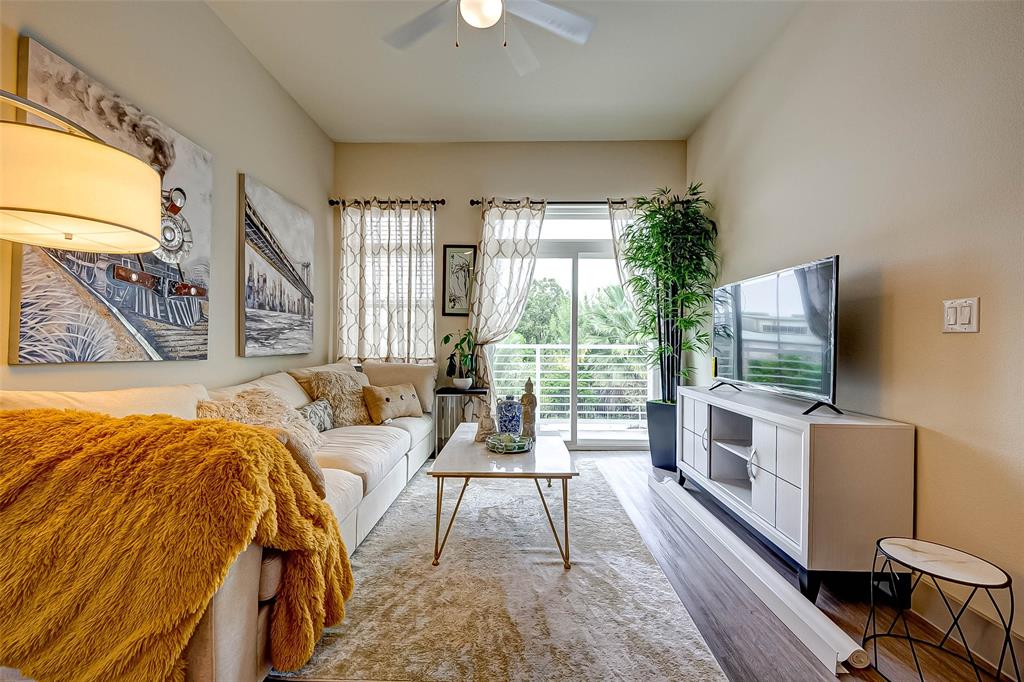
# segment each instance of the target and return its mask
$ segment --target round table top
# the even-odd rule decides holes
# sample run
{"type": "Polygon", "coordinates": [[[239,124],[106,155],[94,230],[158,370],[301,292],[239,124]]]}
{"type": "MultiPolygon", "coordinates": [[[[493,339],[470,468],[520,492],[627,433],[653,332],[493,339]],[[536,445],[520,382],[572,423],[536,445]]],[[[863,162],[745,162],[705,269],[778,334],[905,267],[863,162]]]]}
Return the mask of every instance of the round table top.
{"type": "Polygon", "coordinates": [[[1009,575],[997,566],[981,558],[954,548],[939,544],[911,538],[890,537],[881,539],[878,544],[880,550],[893,559],[906,566],[932,575],[939,578],[978,587],[1003,587],[1010,583],[1009,575]]]}

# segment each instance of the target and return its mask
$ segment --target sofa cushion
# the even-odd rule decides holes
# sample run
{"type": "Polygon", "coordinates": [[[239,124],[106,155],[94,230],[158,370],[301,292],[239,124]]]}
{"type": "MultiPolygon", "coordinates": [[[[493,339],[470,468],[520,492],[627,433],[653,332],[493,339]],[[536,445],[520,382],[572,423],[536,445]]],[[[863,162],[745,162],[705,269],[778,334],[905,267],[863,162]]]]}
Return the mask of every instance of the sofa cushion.
{"type": "Polygon", "coordinates": [[[333,429],[323,433],[325,442],[317,454],[317,460],[323,469],[341,469],[357,475],[362,479],[364,494],[374,489],[410,449],[411,441],[409,434],[401,429],[384,426],[352,426],[333,429]]]}
{"type": "Polygon", "coordinates": [[[396,418],[390,421],[387,426],[401,429],[410,435],[411,442],[411,446],[417,445],[425,438],[429,437],[433,429],[433,419],[428,415],[416,417],[404,417],[396,418]]]}
{"type": "Polygon", "coordinates": [[[355,372],[356,370],[352,364],[346,361],[337,361],[339,362],[318,366],[287,370],[287,372],[307,393],[311,395],[309,386],[309,382],[313,374],[317,371],[344,371],[355,372]]]}
{"type": "Polygon", "coordinates": [[[209,395],[206,388],[199,384],[184,384],[180,385],[137,388],[103,391],[73,392],[36,391],[0,391],[0,410],[31,409],[51,408],[56,409],[69,409],[104,413],[117,418],[133,415],[165,414],[186,419],[195,419],[197,401],[208,399],[209,395]]]}
{"type": "Polygon", "coordinates": [[[369,379],[369,383],[374,386],[391,386],[410,383],[416,388],[420,401],[422,411],[426,413],[432,412],[437,371],[437,365],[433,363],[425,364],[367,361],[362,364],[363,371],[369,379]]]}
{"type": "Polygon", "coordinates": [[[324,370],[313,373],[309,382],[310,394],[315,400],[324,399],[330,403],[332,410],[332,425],[337,428],[349,426],[370,424],[371,420],[363,396],[362,389],[367,381],[365,376],[357,372],[324,370]]]}
{"type": "Polygon", "coordinates": [[[279,372],[244,383],[226,387],[210,390],[209,394],[212,400],[225,400],[233,397],[242,391],[253,388],[265,388],[274,392],[291,407],[296,409],[310,402],[310,398],[296,380],[284,372],[279,372]]]}
{"type": "Polygon", "coordinates": [[[422,416],[423,414],[416,390],[411,383],[384,387],[366,386],[362,388],[364,401],[372,422],[376,424],[382,424],[396,418],[422,416]]]}
{"type": "Polygon", "coordinates": [[[363,483],[361,478],[357,475],[341,469],[324,469],[325,483],[327,494],[325,500],[331,508],[339,524],[358,507],[363,497],[363,483]]]}

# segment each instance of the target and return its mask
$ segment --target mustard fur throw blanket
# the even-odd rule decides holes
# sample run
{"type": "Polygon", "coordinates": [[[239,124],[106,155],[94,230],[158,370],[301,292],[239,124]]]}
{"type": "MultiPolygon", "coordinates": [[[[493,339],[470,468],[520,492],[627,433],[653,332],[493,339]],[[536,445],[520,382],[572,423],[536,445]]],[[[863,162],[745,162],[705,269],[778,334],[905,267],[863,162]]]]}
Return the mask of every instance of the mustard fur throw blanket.
{"type": "Polygon", "coordinates": [[[181,681],[186,676],[182,652],[234,559],[252,542],[284,551],[283,581],[272,612],[271,655],[276,668],[286,670],[301,667],[309,658],[324,626],[340,622],[354,581],[335,518],[282,444],[268,430],[217,420],[183,420],[164,415],[115,418],[87,412],[48,410],[0,411],[0,666],[10,666],[39,681],[181,681]]]}

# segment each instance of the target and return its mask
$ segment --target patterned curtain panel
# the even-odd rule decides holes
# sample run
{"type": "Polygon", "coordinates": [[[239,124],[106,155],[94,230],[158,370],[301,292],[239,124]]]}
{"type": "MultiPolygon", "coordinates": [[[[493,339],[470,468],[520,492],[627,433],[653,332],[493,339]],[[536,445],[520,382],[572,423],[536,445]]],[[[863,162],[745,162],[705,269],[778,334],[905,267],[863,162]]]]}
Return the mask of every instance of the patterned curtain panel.
{"type": "Polygon", "coordinates": [[[623,250],[622,237],[626,227],[632,223],[635,218],[635,210],[627,203],[622,201],[609,198],[608,201],[613,247],[620,283],[622,285],[626,301],[633,306],[632,293],[627,283],[633,274],[623,261],[622,248],[623,250]]]}
{"type": "Polygon", "coordinates": [[[434,312],[434,206],[428,202],[401,203],[376,200],[341,206],[342,222],[339,248],[338,323],[338,359],[361,361],[368,359],[411,362],[435,360],[434,312]]]}
{"type": "Polygon", "coordinates": [[[479,353],[477,378],[480,385],[490,387],[494,385],[493,366],[494,345],[504,339],[515,329],[523,314],[535,267],[546,203],[527,199],[513,202],[492,199],[484,206],[482,235],[477,257],[470,316],[470,328],[475,330],[479,353]]]}

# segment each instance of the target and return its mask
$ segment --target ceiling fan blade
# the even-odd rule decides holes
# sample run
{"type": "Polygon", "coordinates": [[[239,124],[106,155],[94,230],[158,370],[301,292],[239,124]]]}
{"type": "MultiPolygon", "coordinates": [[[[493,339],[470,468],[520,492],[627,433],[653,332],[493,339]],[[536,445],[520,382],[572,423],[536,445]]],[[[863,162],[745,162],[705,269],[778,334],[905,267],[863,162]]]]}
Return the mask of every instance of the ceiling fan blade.
{"type": "Polygon", "coordinates": [[[507,8],[508,12],[555,34],[580,45],[586,44],[594,27],[594,21],[557,6],[548,3],[541,0],[508,0],[507,8]]]}
{"type": "Polygon", "coordinates": [[[509,23],[507,27],[508,37],[507,44],[504,48],[516,72],[521,77],[539,68],[540,64],[534,52],[525,39],[523,34],[514,23],[509,23]]]}
{"type": "Polygon", "coordinates": [[[445,23],[446,17],[446,10],[451,11],[456,0],[443,0],[440,3],[389,33],[382,37],[384,41],[397,49],[403,50],[411,46],[429,33],[445,23]]]}

